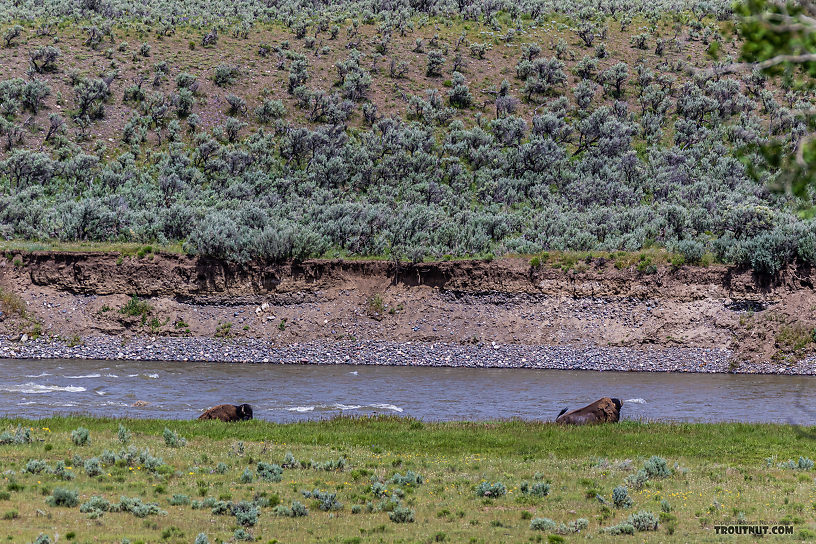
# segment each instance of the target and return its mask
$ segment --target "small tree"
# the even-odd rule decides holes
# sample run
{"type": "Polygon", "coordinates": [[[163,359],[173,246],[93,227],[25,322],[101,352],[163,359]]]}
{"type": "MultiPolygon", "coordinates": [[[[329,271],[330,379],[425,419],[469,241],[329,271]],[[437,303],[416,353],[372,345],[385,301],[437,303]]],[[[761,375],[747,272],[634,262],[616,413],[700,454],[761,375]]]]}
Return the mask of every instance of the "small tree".
{"type": "Polygon", "coordinates": [[[12,41],[18,37],[22,34],[23,28],[19,25],[15,25],[6,30],[6,31],[3,35],[3,40],[6,48],[11,47],[12,41]]]}

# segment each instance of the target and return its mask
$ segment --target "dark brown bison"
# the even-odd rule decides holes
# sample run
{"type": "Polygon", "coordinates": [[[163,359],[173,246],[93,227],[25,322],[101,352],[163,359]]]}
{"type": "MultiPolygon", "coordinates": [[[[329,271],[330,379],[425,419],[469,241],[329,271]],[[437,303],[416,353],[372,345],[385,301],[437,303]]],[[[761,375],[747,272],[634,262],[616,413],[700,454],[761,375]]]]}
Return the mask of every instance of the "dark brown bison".
{"type": "Polygon", "coordinates": [[[604,397],[585,407],[567,412],[567,408],[563,409],[556,418],[556,423],[578,425],[601,423],[619,422],[620,410],[623,402],[616,398],[604,397]]]}
{"type": "Polygon", "coordinates": [[[217,419],[226,422],[249,420],[253,419],[253,412],[252,407],[248,404],[242,404],[238,406],[227,404],[223,404],[211,408],[205,411],[198,419],[201,420],[208,420],[217,419]]]}

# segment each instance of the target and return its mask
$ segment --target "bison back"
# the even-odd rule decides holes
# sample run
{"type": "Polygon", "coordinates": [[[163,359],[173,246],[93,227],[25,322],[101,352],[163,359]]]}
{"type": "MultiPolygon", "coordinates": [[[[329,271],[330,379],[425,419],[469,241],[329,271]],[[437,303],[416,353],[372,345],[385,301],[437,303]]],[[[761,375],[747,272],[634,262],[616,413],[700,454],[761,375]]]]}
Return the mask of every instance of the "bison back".
{"type": "Polygon", "coordinates": [[[201,420],[210,420],[217,419],[225,422],[238,421],[240,418],[237,409],[234,405],[226,404],[216,406],[205,411],[198,419],[201,420]]]}

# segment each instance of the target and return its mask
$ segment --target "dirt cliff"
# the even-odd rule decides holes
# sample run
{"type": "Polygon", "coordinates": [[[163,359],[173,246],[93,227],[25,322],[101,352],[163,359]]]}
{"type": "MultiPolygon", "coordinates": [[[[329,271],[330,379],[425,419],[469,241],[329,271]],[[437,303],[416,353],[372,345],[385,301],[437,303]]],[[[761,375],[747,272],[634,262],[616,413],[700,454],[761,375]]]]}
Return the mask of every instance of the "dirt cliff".
{"type": "Polygon", "coordinates": [[[29,331],[71,338],[90,334],[228,336],[267,337],[286,344],[317,338],[554,344],[584,343],[601,345],[718,347],[733,349],[739,361],[785,361],[807,355],[811,351],[816,320],[815,271],[809,268],[788,269],[776,278],[759,277],[747,269],[718,265],[699,267],[661,265],[646,271],[602,258],[586,259],[568,266],[548,263],[533,267],[528,259],[511,258],[488,261],[452,261],[414,264],[355,260],[308,260],[303,262],[234,264],[215,259],[172,254],[150,254],[142,257],[92,252],[10,252],[0,259],[0,280],[5,310],[0,330],[9,336],[29,331]]]}

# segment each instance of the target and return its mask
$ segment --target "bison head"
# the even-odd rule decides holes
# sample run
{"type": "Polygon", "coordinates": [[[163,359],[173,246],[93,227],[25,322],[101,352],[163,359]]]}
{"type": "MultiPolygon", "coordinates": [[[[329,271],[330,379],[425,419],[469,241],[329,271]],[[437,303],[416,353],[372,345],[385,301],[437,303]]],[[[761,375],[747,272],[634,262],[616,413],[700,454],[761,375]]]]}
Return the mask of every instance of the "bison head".
{"type": "Polygon", "coordinates": [[[238,408],[238,415],[241,420],[249,420],[253,419],[253,412],[252,407],[248,404],[242,404],[236,408],[238,408]]]}

